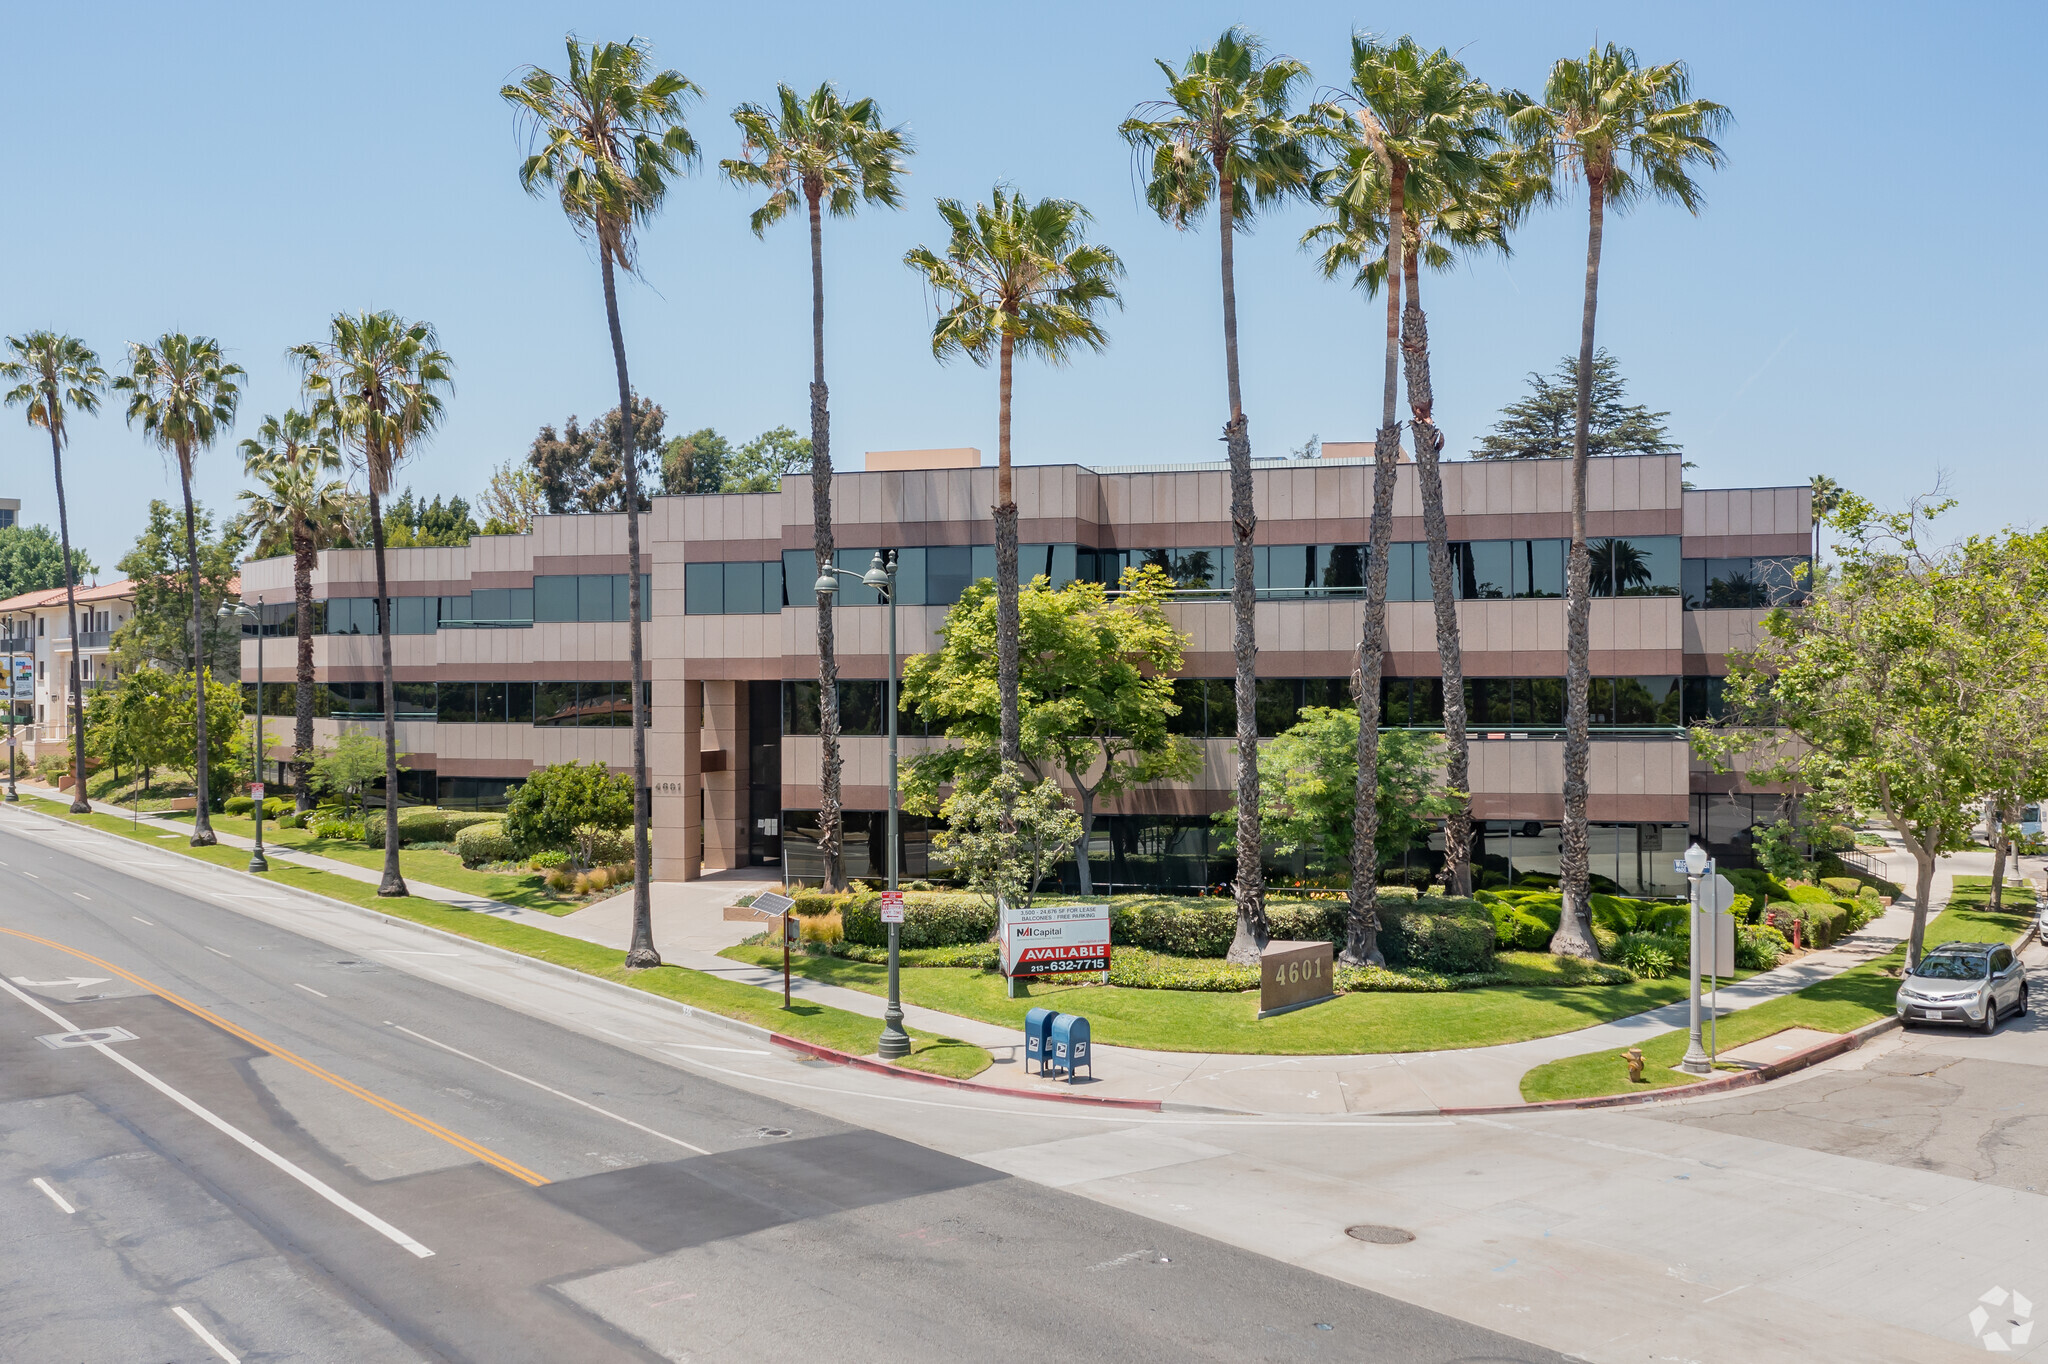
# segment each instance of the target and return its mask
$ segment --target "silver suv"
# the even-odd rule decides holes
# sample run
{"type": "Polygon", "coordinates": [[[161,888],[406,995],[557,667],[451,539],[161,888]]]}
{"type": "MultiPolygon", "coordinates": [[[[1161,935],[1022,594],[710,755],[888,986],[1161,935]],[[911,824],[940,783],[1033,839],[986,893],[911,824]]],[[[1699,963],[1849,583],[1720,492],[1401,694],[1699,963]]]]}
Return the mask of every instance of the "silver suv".
{"type": "Polygon", "coordinates": [[[2028,1007],[2027,973],[2011,947],[2003,944],[1948,942],[1925,953],[1916,967],[1904,977],[1896,995],[1896,1014],[1906,1027],[1919,1022],[1944,1022],[1974,1026],[1989,1034],[2006,1014],[2026,1014],[2028,1007]]]}

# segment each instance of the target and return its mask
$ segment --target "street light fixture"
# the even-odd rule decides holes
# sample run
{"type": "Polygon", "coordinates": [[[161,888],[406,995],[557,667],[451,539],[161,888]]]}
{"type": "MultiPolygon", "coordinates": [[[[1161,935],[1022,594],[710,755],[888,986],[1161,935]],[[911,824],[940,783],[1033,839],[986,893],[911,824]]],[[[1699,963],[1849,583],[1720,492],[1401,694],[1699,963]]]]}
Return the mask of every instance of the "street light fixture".
{"type": "Polygon", "coordinates": [[[253,608],[245,601],[230,605],[223,602],[216,615],[223,620],[232,618],[256,624],[257,660],[257,687],[252,754],[252,765],[255,777],[252,813],[255,831],[253,851],[247,870],[253,873],[267,872],[269,868],[264,850],[263,835],[264,814],[262,781],[264,697],[263,638],[261,627],[263,598],[259,595],[253,608]]]}
{"type": "MultiPolygon", "coordinates": [[[[899,889],[899,840],[897,616],[894,586],[898,565],[896,553],[876,551],[865,575],[834,567],[821,574],[813,588],[821,596],[830,599],[838,591],[838,577],[853,578],[879,593],[888,607],[888,682],[885,700],[888,728],[888,790],[886,828],[887,848],[887,888],[893,892],[899,889]]],[[[899,969],[899,923],[888,924],[887,1001],[877,1055],[884,1060],[896,1060],[909,1054],[912,1043],[903,1024],[899,969]]]]}
{"type": "Polygon", "coordinates": [[[15,627],[12,621],[0,623],[0,630],[5,630],[8,648],[5,679],[5,690],[7,709],[7,732],[8,754],[7,786],[4,798],[5,803],[18,803],[19,799],[16,783],[16,727],[18,714],[15,695],[16,677],[15,627]]]}
{"type": "Polygon", "coordinates": [[[1690,982],[1689,1045],[1679,1068],[1687,1074],[1704,1076],[1711,1072],[1711,1060],[1702,1043],[1700,977],[1702,929],[1712,927],[1703,923],[1701,912],[1701,888],[1703,877],[1711,870],[1713,863],[1705,849],[1695,840],[1687,849],[1683,859],[1690,886],[1690,982]]]}

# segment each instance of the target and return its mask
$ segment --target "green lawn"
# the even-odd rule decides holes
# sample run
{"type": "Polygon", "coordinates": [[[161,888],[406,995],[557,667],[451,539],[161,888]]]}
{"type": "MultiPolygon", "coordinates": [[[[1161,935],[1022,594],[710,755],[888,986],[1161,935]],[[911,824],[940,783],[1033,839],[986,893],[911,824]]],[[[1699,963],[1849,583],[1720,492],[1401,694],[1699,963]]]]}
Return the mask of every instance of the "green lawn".
{"type": "MultiPolygon", "coordinates": [[[[428,884],[559,916],[573,912],[589,902],[557,897],[547,890],[540,872],[509,873],[479,871],[466,868],[454,853],[437,849],[400,849],[401,874],[428,884]]],[[[309,830],[281,828],[267,819],[263,830],[266,846],[283,847],[378,871],[384,866],[384,852],[349,840],[322,840],[309,830]]],[[[210,820],[216,831],[253,839],[255,826],[250,818],[215,814],[210,820]]],[[[190,831],[190,817],[160,821],[160,832],[172,827],[190,831]]]]}
{"type": "MultiPolygon", "coordinates": [[[[843,1010],[799,1001],[786,1010],[773,993],[677,966],[628,973],[619,951],[522,924],[459,909],[417,896],[380,898],[370,885],[328,872],[275,862],[266,879],[439,929],[765,1027],[785,1035],[857,1055],[872,1055],[880,1029],[877,1020],[843,1010]]],[[[247,865],[248,852],[230,847],[191,848],[184,840],[161,839],[163,822],[150,820],[132,828],[129,820],[99,814],[69,815],[62,804],[26,796],[23,803],[75,823],[82,823],[170,852],[240,870],[247,865]]],[[[977,1074],[992,1063],[984,1048],[912,1029],[913,1053],[898,1065],[961,1079],[977,1074]]]]}
{"type": "MultiPolygon", "coordinates": [[[[1020,1029],[1027,1009],[1044,1004],[1088,1017],[1095,1042],[1168,1051],[1293,1055],[1390,1053],[1485,1046],[1572,1031],[1684,998],[1685,981],[1669,980],[1571,988],[1506,985],[1443,993],[1353,993],[1314,1007],[1258,1021],[1258,992],[1232,993],[1049,984],[1020,985],[1019,998],[1007,998],[1002,977],[972,968],[921,968],[901,973],[902,997],[912,1004],[1020,1029]]],[[[880,966],[823,956],[799,956],[792,965],[808,978],[879,994],[886,990],[886,969],[880,966]]],[[[721,954],[751,964],[780,966],[779,950],[741,945],[721,954]]]]}
{"type": "MultiPolygon", "coordinates": [[[[1718,1050],[1725,1051],[1794,1026],[1842,1034],[1893,1014],[1898,978],[1887,971],[1903,962],[1903,946],[1888,955],[1788,995],[1731,1014],[1718,1022],[1718,1050]]],[[[1695,1078],[1670,1069],[1683,1058],[1690,1037],[1686,1029],[1663,1033],[1641,1045],[1645,1060],[1642,1082],[1630,1082],[1620,1050],[1609,1050],[1560,1059],[1532,1069],[1521,1080],[1522,1097],[1529,1102],[1591,1097],[1673,1087],[1696,1082],[1695,1078]]],[[[1954,907],[1943,911],[1927,928],[1926,941],[1930,947],[1942,941],[2003,942],[2017,936],[2027,923],[2023,915],[1993,915],[1978,908],[1954,907]]]]}

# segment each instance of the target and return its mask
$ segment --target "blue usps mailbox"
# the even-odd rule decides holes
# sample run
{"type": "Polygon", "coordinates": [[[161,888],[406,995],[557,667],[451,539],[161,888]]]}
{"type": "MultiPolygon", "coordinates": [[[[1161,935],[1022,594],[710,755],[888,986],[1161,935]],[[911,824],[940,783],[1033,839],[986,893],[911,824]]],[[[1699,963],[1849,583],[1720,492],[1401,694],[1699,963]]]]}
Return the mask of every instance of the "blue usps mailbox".
{"type": "Polygon", "coordinates": [[[1088,1066],[1092,1075],[1092,1061],[1090,1055],[1090,1029],[1088,1020],[1078,1016],[1059,1014],[1053,1018],[1045,1064],[1056,1070],[1063,1069],[1067,1071],[1070,1084],[1074,1082],[1081,1066],[1088,1066]]]}
{"type": "Polygon", "coordinates": [[[1025,1023],[1025,1058],[1028,1069],[1035,1061],[1039,1073],[1043,1074],[1054,1020],[1058,1016],[1055,1010],[1035,1006],[1027,1012],[1025,1023]]]}

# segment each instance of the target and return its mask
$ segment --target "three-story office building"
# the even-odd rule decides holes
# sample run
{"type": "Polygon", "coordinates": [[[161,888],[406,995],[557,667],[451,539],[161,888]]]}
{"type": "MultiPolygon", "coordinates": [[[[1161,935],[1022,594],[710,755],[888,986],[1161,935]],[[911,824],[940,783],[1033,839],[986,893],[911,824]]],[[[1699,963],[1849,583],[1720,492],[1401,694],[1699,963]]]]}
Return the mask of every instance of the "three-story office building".
{"type": "MultiPolygon", "coordinates": [[[[1753,823],[1775,818],[1780,798],[1692,761],[1683,726],[1716,713],[1727,650],[1745,645],[1765,608],[1796,597],[1811,532],[1808,489],[1686,490],[1677,457],[1613,457],[1591,465],[1594,871],[1628,888],[1667,893],[1683,885],[1671,865],[1692,832],[1739,859],[1753,823]]],[[[655,869],[665,879],[754,864],[815,876],[820,767],[810,484],[791,478],[780,493],[658,497],[643,525],[655,869]]],[[[630,698],[623,516],[544,516],[528,535],[475,538],[466,548],[389,550],[400,746],[410,755],[400,797],[489,807],[534,767],[573,758],[628,767],[630,698]]],[[[1228,877],[1213,817],[1230,805],[1235,761],[1227,473],[1221,463],[1103,468],[1052,464],[1016,470],[1025,574],[1113,582],[1126,565],[1158,563],[1181,588],[1170,611],[1187,638],[1177,726],[1207,759],[1195,780],[1140,789],[1106,808],[1089,851],[1097,884],[1197,886],[1228,877]]],[[[1556,870],[1562,801],[1565,549],[1570,526],[1568,462],[1451,462],[1443,467],[1462,634],[1480,864],[1501,871],[1556,870]]],[[[1361,619],[1372,466],[1368,460],[1261,461],[1257,470],[1258,726],[1264,736],[1284,731],[1306,705],[1348,705],[1361,619]]],[[[925,466],[899,452],[835,477],[834,530],[840,565],[861,573],[877,549],[898,554],[901,651],[921,652],[966,584],[993,573],[993,469],[925,466]]],[[[849,873],[878,875],[884,863],[886,619],[874,593],[847,580],[836,610],[849,873]]],[[[323,552],[315,578],[319,733],[382,719],[371,555],[323,552]]],[[[1397,486],[1383,704],[1386,725],[1440,726],[1442,691],[1417,487],[1407,466],[1397,486]]],[[[281,557],[244,566],[245,595],[264,598],[268,631],[293,633],[291,562],[281,557]]],[[[903,820],[906,874],[937,870],[924,821],[903,820]]],[[[905,756],[941,741],[904,716],[905,756]]],[[[269,649],[270,680],[289,679],[289,651],[269,649]]],[[[245,679],[254,682],[254,640],[244,642],[245,679]]],[[[282,688],[268,708],[290,713],[282,688]]]]}

